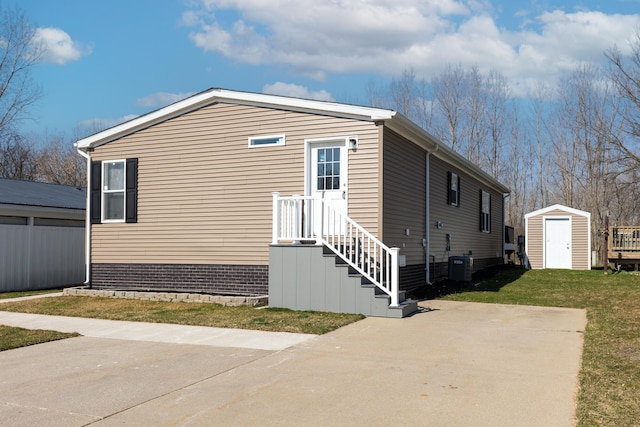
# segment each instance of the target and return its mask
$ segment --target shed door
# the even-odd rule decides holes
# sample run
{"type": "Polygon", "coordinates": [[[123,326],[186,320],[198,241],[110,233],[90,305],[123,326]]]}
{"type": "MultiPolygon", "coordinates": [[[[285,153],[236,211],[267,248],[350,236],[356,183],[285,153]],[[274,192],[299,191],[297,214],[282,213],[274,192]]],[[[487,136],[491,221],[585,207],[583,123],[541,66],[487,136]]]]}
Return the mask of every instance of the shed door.
{"type": "Polygon", "coordinates": [[[571,244],[571,226],[569,218],[545,218],[545,268],[560,268],[569,269],[572,267],[571,244]]]}
{"type": "MultiPolygon", "coordinates": [[[[347,150],[344,141],[333,143],[329,142],[311,144],[310,169],[309,167],[310,177],[309,178],[311,195],[319,198],[324,196],[325,202],[329,204],[341,215],[346,217],[347,213],[347,150]]],[[[340,220],[340,216],[333,218],[325,218],[324,225],[324,229],[335,234],[344,234],[344,222],[340,220]]]]}

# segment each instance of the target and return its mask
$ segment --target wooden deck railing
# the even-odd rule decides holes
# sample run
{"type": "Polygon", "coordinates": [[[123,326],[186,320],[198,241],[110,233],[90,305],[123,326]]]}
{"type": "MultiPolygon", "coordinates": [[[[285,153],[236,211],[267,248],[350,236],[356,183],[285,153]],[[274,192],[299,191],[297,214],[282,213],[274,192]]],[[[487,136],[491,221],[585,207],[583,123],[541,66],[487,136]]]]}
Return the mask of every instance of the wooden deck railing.
{"type": "Polygon", "coordinates": [[[640,258],[640,226],[618,226],[609,228],[608,249],[610,259],[636,259],[640,258]]]}

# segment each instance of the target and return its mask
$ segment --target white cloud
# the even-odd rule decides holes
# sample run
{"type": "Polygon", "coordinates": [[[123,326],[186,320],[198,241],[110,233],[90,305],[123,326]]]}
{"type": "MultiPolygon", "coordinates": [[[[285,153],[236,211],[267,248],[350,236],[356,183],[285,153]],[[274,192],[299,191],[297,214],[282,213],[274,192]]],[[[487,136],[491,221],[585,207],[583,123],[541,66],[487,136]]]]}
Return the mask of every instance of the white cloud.
{"type": "Polygon", "coordinates": [[[450,64],[475,65],[482,71],[498,69],[517,86],[556,78],[581,63],[603,61],[603,51],[616,44],[621,48],[636,28],[640,27],[640,15],[612,15],[585,10],[570,13],[559,10],[549,10],[533,15],[516,10],[512,16],[501,17],[521,24],[511,26],[515,31],[508,30],[496,22],[498,10],[488,0],[373,0],[320,2],[313,0],[280,0],[277,8],[262,0],[200,0],[199,7],[184,13],[183,24],[193,27],[190,37],[197,46],[208,52],[215,52],[239,62],[257,65],[274,64],[291,66],[297,73],[321,80],[329,73],[369,72],[396,75],[404,69],[413,68],[417,74],[428,78],[450,64]]]}
{"type": "Polygon", "coordinates": [[[91,49],[87,47],[83,47],[81,43],[75,41],[64,31],[60,29],[51,27],[44,28],[35,28],[34,41],[38,47],[42,48],[42,54],[41,61],[55,64],[62,65],[68,62],[78,60],[81,56],[86,55],[91,53],[91,49]]]}
{"type": "Polygon", "coordinates": [[[135,102],[136,106],[146,108],[152,108],[163,107],[174,103],[184,99],[192,95],[192,92],[184,93],[179,93],[157,92],[136,100],[135,102]]]}
{"type": "Polygon", "coordinates": [[[279,82],[265,85],[262,89],[262,92],[266,94],[287,96],[299,98],[319,100],[324,101],[335,101],[332,95],[328,92],[324,90],[316,91],[311,91],[306,87],[294,84],[279,82]]]}

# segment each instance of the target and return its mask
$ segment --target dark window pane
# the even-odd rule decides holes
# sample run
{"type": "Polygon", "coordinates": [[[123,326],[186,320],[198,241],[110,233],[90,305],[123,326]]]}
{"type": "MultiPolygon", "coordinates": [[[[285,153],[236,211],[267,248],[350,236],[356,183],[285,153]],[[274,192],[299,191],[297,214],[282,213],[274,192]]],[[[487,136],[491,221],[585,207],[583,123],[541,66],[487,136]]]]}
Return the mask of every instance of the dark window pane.
{"type": "Polygon", "coordinates": [[[108,193],[104,194],[104,220],[120,220],[124,219],[124,192],[119,192],[115,193],[108,193]]]}
{"type": "Polygon", "coordinates": [[[325,175],[325,168],[324,164],[319,163],[317,166],[318,166],[318,169],[317,176],[320,177],[325,175]]]}
{"type": "Polygon", "coordinates": [[[319,151],[318,149],[318,162],[325,162],[325,151],[324,149],[320,149],[319,151]]]}
{"type": "Polygon", "coordinates": [[[338,190],[340,187],[340,178],[338,177],[334,177],[333,180],[333,189],[338,190]]]}
{"type": "Polygon", "coordinates": [[[317,190],[323,190],[325,189],[324,184],[324,178],[320,177],[317,180],[317,190]]]}
{"type": "Polygon", "coordinates": [[[340,149],[338,148],[334,148],[333,151],[333,160],[335,161],[339,161],[340,159],[340,149]]]}
{"type": "Polygon", "coordinates": [[[334,174],[339,176],[340,174],[340,163],[338,162],[334,162],[333,168],[333,172],[334,174]]]}
{"type": "Polygon", "coordinates": [[[327,163],[326,166],[326,176],[330,176],[333,175],[333,168],[332,163],[327,163]]]}
{"type": "Polygon", "coordinates": [[[326,160],[327,162],[331,162],[332,160],[332,151],[331,149],[327,149],[326,152],[326,160]]]}

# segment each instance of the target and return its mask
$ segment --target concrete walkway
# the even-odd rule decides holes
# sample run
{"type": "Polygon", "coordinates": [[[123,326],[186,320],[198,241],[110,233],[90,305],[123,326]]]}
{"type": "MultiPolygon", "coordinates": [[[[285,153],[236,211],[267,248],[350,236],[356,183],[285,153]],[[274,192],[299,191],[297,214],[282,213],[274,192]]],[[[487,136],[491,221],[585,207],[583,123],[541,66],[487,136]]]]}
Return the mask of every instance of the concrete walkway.
{"type": "MultiPolygon", "coordinates": [[[[182,337],[175,343],[157,342],[157,337],[175,335],[174,326],[153,325],[130,336],[126,326],[107,338],[87,336],[0,352],[0,419],[12,420],[11,425],[79,426],[88,424],[102,426],[121,425],[198,426],[221,425],[245,426],[264,425],[382,426],[394,424],[441,426],[570,426],[574,424],[575,398],[586,317],[584,310],[429,301],[421,303],[425,311],[404,319],[369,318],[320,337],[309,337],[282,350],[218,345],[199,337],[194,344],[182,337]]],[[[85,319],[75,319],[77,331],[91,323],[85,319]]],[[[9,321],[2,311],[0,324],[9,321]]],[[[24,321],[13,317],[14,326],[24,321]]]]}

